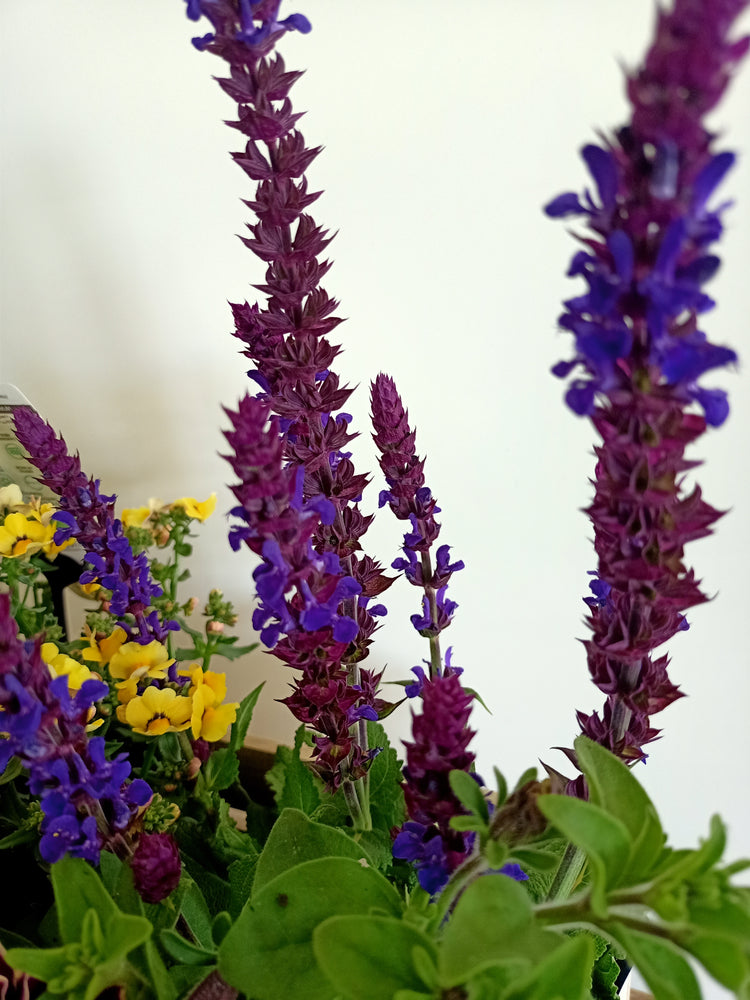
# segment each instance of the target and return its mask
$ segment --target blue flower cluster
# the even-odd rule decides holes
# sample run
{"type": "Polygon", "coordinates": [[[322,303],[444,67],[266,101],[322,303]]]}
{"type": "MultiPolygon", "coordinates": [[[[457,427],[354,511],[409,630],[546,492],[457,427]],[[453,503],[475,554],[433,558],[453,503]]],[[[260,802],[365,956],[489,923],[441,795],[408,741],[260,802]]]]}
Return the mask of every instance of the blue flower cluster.
{"type": "Polygon", "coordinates": [[[610,394],[640,371],[647,372],[651,383],[667,385],[684,403],[695,401],[703,408],[708,425],[719,426],[729,414],[726,392],[697,385],[704,372],[738,361],[734,350],[709,343],[705,334],[697,328],[696,317],[715,306],[702,287],[717,271],[721,261],[706,248],[722,234],[721,214],[726,204],[710,212],[706,204],[736,158],[726,151],[710,158],[693,180],[689,203],[678,202],[676,196],[680,162],[674,143],[666,143],[652,151],[648,169],[648,194],[652,207],[650,212],[636,211],[629,203],[632,188],[638,184],[638,172],[619,146],[609,150],[588,144],[581,153],[597,187],[598,201],[586,190],[583,201],[572,191],[560,195],[546,206],[545,213],[554,218],[584,215],[596,237],[583,240],[589,249],[577,251],[566,274],[582,277],[588,286],[586,293],[567,300],[558,324],[575,335],[575,356],[554,366],[553,373],[562,378],[578,367],[584,373],[572,381],[565,398],[572,411],[584,416],[593,413],[596,394],[610,394]]]}
{"type": "Polygon", "coordinates": [[[85,727],[92,706],[109,692],[107,685],[98,679],[87,679],[74,695],[69,691],[67,676],[50,679],[49,671],[40,654],[39,643],[22,642],[17,636],[8,595],[0,595],[0,730],[0,774],[4,771],[11,757],[17,757],[29,773],[29,790],[40,799],[42,812],[40,852],[45,861],[53,863],[68,853],[98,864],[100,851],[109,838],[126,829],[139,808],[148,802],[152,793],[147,783],[139,778],[126,784],[132,768],[125,753],[107,761],[104,738],[88,738],[85,727]]]}
{"type": "MultiPolygon", "coordinates": [[[[235,34],[236,39],[250,47],[256,47],[278,32],[297,30],[304,34],[311,31],[311,24],[303,14],[293,14],[283,19],[279,20],[279,10],[282,0],[240,0],[240,27],[235,34]]],[[[197,22],[203,15],[213,22],[215,17],[226,17],[226,11],[214,0],[186,0],[187,6],[186,11],[188,18],[197,22]]],[[[215,33],[210,33],[192,39],[193,45],[201,51],[207,48],[216,38],[215,33]]]]}

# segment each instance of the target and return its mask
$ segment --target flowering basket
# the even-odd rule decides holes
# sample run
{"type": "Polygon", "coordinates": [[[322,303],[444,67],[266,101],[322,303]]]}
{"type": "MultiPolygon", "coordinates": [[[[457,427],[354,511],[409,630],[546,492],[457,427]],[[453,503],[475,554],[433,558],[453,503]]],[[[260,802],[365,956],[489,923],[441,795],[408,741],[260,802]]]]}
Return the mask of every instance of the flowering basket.
{"type": "Polygon", "coordinates": [[[338,374],[337,303],[323,287],[329,236],[308,211],[318,198],[305,175],[320,150],[307,147],[289,94],[298,77],[276,51],[290,32],[309,33],[307,16],[281,13],[279,0],[187,0],[187,16],[206,28],[192,43],[226,64],[218,84],[239,109],[232,126],[245,140],[233,159],[254,185],[247,245],[266,268],[260,302],[232,304],[235,333],[250,364],[251,389],[226,413],[226,456],[232,471],[229,546],[252,555],[256,644],[239,642],[236,608],[217,588],[202,602],[185,596],[195,531],[215,512],[216,495],[121,508],[27,400],[7,390],[21,480],[0,487],[0,998],[177,1000],[615,1000],[633,966],[657,1000],[700,1000],[696,970],[740,997],[750,998],[750,891],[736,880],[750,862],[725,863],[726,827],[716,815],[698,848],[673,848],[637,773],[659,731],[651,719],[681,696],[661,647],[689,625],[685,613],[707,599],[685,557],[686,543],[709,534],[720,513],[685,483],[691,444],[729,415],[727,393],[702,383],[706,372],[737,362],[733,349],[712,343],[700,325],[713,304],[703,287],[716,271],[725,208],[715,194],[735,160],[704,124],[750,44],[733,34],[745,0],[679,0],[658,13],[653,41],[641,66],[627,75],[628,122],[582,150],[592,187],[555,196],[544,208],[548,217],[571,219],[579,247],[567,272],[585,287],[566,303],[558,325],[573,336],[569,357],[555,365],[570,411],[590,421],[597,438],[590,517],[597,562],[585,599],[588,673],[604,698],[602,710],[578,714],[579,732],[559,769],[546,762],[509,782],[498,768],[479,774],[472,745],[481,699],[443,639],[458,609],[448,590],[464,564],[444,541],[412,423],[392,377],[376,373],[369,390],[373,436],[382,481],[377,506],[403,523],[402,552],[387,570],[367,552],[366,475],[355,468],[349,389],[338,374]],[[223,662],[244,659],[259,643],[287,669],[291,691],[282,701],[298,725],[292,744],[254,755],[246,745],[263,710],[263,683],[232,701],[223,662]],[[411,624],[424,643],[424,662],[387,680],[369,659],[397,577],[418,591],[411,624]],[[405,704],[412,731],[401,747],[388,733],[405,704]],[[68,588],[85,608],[78,621],[62,594],[68,588]]]}

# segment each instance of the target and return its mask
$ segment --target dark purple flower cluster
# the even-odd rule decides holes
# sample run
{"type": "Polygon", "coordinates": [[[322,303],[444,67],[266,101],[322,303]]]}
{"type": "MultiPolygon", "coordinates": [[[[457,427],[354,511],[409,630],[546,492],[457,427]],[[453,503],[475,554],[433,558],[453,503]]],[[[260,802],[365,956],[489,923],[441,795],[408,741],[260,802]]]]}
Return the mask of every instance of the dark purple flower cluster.
{"type": "Polygon", "coordinates": [[[684,491],[684,473],[700,463],[685,458],[686,448],[710,426],[719,426],[729,413],[726,392],[698,384],[705,372],[737,361],[733,350],[710,343],[697,320],[715,304],[702,288],[720,266],[709,246],[721,235],[723,206],[708,208],[714,192],[735,159],[731,152],[715,153],[702,118],[718,101],[738,60],[749,50],[750,38],[731,42],[728,32],[747,0],[676,0],[672,10],[659,10],[656,38],[641,69],[627,79],[633,118],[602,146],[586,145],[582,155],[595,183],[596,195],[561,194],[545,208],[551,217],[583,216],[589,230],[567,273],[585,279],[585,293],[567,301],[559,324],[575,336],[575,356],[552,369],[561,378],[578,369],[565,398],[574,412],[590,416],[602,442],[596,449],[595,497],[587,512],[593,522],[598,565],[587,620],[593,636],[585,643],[591,676],[608,699],[602,714],[578,715],[582,730],[629,762],[644,758],[643,746],[658,736],[649,719],[681,695],[667,676],[668,656],[653,657],[654,650],[688,625],[683,612],[706,600],[692,571],[684,566],[684,545],[708,534],[720,513],[703,501],[699,487],[684,491]],[[705,416],[688,411],[697,402],[705,416]]]}
{"type": "Polygon", "coordinates": [[[143,902],[155,904],[166,898],[178,885],[181,874],[181,860],[177,843],[169,833],[142,833],[131,861],[135,887],[143,902]]]}
{"type": "Polygon", "coordinates": [[[244,452],[237,455],[240,505],[233,513],[245,522],[231,531],[234,547],[263,535],[263,545],[251,544],[264,561],[255,576],[261,603],[254,623],[275,654],[302,673],[288,702],[297,717],[320,730],[318,763],[327,780],[336,785],[344,774],[359,775],[369,760],[362,723],[355,741],[341,722],[375,716],[374,692],[377,678],[359,668],[384,607],[371,602],[390,584],[377,562],[362,553],[360,540],[372,520],[357,507],[368,477],[356,473],[347,446],[354,436],[349,427],[351,416],[342,410],[351,393],[331,368],[340,349],[326,337],[341,322],[334,314],[337,304],[320,285],[331,264],[321,257],[330,239],[305,210],[320,194],[308,192],[305,171],[320,150],[307,148],[288,94],[299,73],[287,72],[280,56],[269,54],[281,30],[309,30],[309,23],[298,14],[279,21],[279,2],[240,3],[223,0],[201,0],[188,6],[188,14],[208,16],[215,30],[199,44],[228,63],[231,76],[218,82],[238,106],[238,121],[231,124],[246,137],[245,147],[233,157],[255,186],[255,197],[246,202],[258,218],[243,241],[267,266],[264,283],[256,287],[268,297],[263,305],[234,304],[235,332],[254,368],[248,373],[259,389],[257,396],[277,418],[271,425],[280,445],[281,466],[290,484],[283,501],[286,517],[299,523],[295,543],[279,534],[271,521],[260,523],[251,499],[256,466],[264,467],[265,452],[254,459],[251,447],[271,448],[269,437],[259,434],[259,415],[243,400],[228,440],[244,452]]]}
{"type": "Polygon", "coordinates": [[[92,705],[108,693],[107,685],[96,679],[86,680],[75,694],[71,695],[65,675],[51,681],[49,669],[40,656],[39,642],[29,643],[18,638],[8,595],[0,595],[0,732],[0,774],[14,755],[28,769],[30,793],[39,798],[44,816],[41,827],[40,853],[46,862],[54,863],[67,853],[98,863],[100,850],[113,844],[118,835],[125,831],[139,808],[149,801],[152,789],[140,778],[126,784],[132,768],[124,752],[107,761],[103,738],[88,738],[85,726],[92,705]]]}
{"type": "Polygon", "coordinates": [[[464,690],[459,680],[460,671],[447,667],[443,673],[433,678],[424,678],[421,687],[421,712],[412,714],[412,741],[405,742],[407,762],[404,771],[404,788],[408,821],[396,837],[393,846],[394,856],[414,862],[421,886],[432,895],[442,889],[452,873],[466,858],[472,847],[473,835],[454,830],[450,825],[451,818],[465,811],[450,787],[449,775],[452,770],[472,771],[475,755],[467,748],[475,733],[468,727],[473,696],[464,690]]]}
{"type": "Polygon", "coordinates": [[[357,635],[357,621],[339,610],[349,602],[354,609],[362,588],[359,582],[344,572],[336,552],[316,552],[312,541],[320,523],[330,524],[336,507],[323,496],[305,501],[302,491],[303,469],[285,463],[285,449],[278,416],[271,416],[269,402],[245,396],[235,412],[226,410],[234,429],[225,433],[233,454],[227,457],[240,481],[232,490],[241,505],[232,512],[243,519],[243,525],[234,528],[230,539],[234,548],[244,543],[263,560],[253,573],[260,604],[253,617],[253,624],[277,656],[301,672],[294,682],[294,693],[284,700],[296,718],[315,731],[316,766],[330,787],[338,787],[344,777],[361,778],[371,757],[352,735],[351,727],[361,719],[377,719],[376,677],[362,669],[358,683],[353,683],[343,662],[349,646],[357,635]]]}
{"type": "Polygon", "coordinates": [[[114,496],[101,495],[98,480],[88,479],[82,471],[79,458],[69,454],[65,441],[30,407],[19,407],[15,414],[16,435],[40,473],[40,482],[59,496],[60,509],[54,519],[60,526],[55,535],[55,543],[59,544],[73,537],[85,548],[85,558],[92,568],[81,575],[81,583],[97,582],[112,592],[109,611],[119,617],[131,614],[135,620],[135,629],[123,621],[122,626],[132,640],[147,643],[153,640],[163,641],[169,630],[179,629],[176,622],[161,623],[155,610],[149,611],[153,598],[161,595],[162,590],[151,581],[146,553],[134,555],[121,523],[114,515],[114,496]]]}
{"type": "MultiPolygon", "coordinates": [[[[424,460],[416,456],[416,435],[409,425],[407,412],[391,378],[381,372],[371,385],[371,404],[375,443],[380,453],[379,463],[389,488],[380,492],[379,506],[388,505],[398,519],[409,521],[411,530],[404,534],[403,545],[404,556],[393,561],[392,567],[402,572],[408,581],[423,590],[422,613],[413,615],[410,621],[421,635],[435,640],[450,623],[457,607],[456,603],[446,597],[447,587],[453,573],[465,567],[461,560],[450,563],[450,547],[444,544],[437,549],[434,569],[431,560],[430,551],[441,530],[434,516],[440,511],[424,479],[424,460]]],[[[432,674],[441,668],[435,664],[432,674]]]]}

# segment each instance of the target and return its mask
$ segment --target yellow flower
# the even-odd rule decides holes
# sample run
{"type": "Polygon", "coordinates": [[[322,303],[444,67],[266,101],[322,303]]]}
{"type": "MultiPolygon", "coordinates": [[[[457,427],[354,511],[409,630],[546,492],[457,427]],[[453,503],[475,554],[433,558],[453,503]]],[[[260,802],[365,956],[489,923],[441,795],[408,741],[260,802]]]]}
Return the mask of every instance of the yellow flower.
{"type": "Polygon", "coordinates": [[[125,719],[134,731],[146,735],[161,735],[167,732],[178,732],[186,730],[191,725],[192,702],[189,697],[180,696],[171,688],[160,689],[149,685],[142,694],[128,701],[125,707],[125,719]]]}
{"type": "Polygon", "coordinates": [[[84,659],[104,664],[108,663],[125,642],[128,634],[120,626],[116,626],[111,635],[97,642],[93,634],[88,634],[89,647],[82,650],[82,655],[84,659]]]}
{"type": "Polygon", "coordinates": [[[220,704],[226,696],[226,675],[202,670],[199,665],[195,665],[188,671],[180,671],[181,674],[189,675],[191,679],[190,694],[193,706],[191,722],[193,738],[214,742],[221,739],[230,725],[235,722],[238,703],[220,704]]]}
{"type": "Polygon", "coordinates": [[[117,649],[109,660],[109,670],[112,677],[118,679],[162,678],[166,676],[168,668],[176,661],[169,658],[166,647],[157,641],[153,640],[147,644],[143,645],[136,642],[126,642],[117,649]]]}
{"type": "Polygon", "coordinates": [[[117,708],[116,715],[120,722],[127,723],[126,712],[128,703],[138,695],[138,688],[137,679],[133,677],[117,684],[118,700],[120,703],[117,708]]]}
{"type": "Polygon", "coordinates": [[[13,558],[31,555],[52,544],[52,539],[56,529],[51,526],[45,526],[35,517],[29,518],[22,513],[15,512],[7,515],[0,529],[0,556],[5,556],[13,558]]]}
{"type": "Polygon", "coordinates": [[[146,506],[135,508],[129,508],[121,510],[121,519],[122,523],[125,528],[140,527],[152,512],[150,507],[146,506]]]}
{"type": "Polygon", "coordinates": [[[193,498],[182,498],[174,501],[171,506],[182,508],[189,517],[203,522],[214,512],[217,501],[217,494],[212,492],[211,496],[204,501],[200,502],[193,498]]]}

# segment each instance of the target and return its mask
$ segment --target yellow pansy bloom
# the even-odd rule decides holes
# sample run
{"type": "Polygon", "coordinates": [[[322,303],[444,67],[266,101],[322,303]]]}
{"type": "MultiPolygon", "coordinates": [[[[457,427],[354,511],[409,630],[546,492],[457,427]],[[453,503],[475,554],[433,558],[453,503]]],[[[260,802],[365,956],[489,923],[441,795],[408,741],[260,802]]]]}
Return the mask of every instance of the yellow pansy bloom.
{"type": "Polygon", "coordinates": [[[127,633],[120,626],[116,626],[110,636],[98,641],[93,634],[88,634],[89,647],[82,650],[82,655],[84,659],[104,664],[109,663],[115,653],[120,649],[127,638],[127,633]]]}
{"type": "Polygon", "coordinates": [[[189,693],[192,698],[193,708],[191,722],[193,738],[214,742],[221,739],[230,725],[235,722],[238,703],[221,704],[226,696],[226,674],[203,671],[199,665],[195,665],[188,671],[179,671],[183,674],[190,674],[191,684],[189,693]]]}
{"type": "Polygon", "coordinates": [[[171,688],[160,689],[149,685],[140,696],[130,699],[125,706],[125,720],[135,732],[145,735],[161,735],[167,732],[178,732],[186,730],[191,724],[192,700],[188,697],[180,696],[171,688]]]}
{"type": "Polygon", "coordinates": [[[127,508],[122,510],[120,517],[122,523],[125,528],[140,527],[152,512],[150,507],[146,506],[135,508],[127,508]]]}
{"type": "Polygon", "coordinates": [[[130,678],[121,682],[116,685],[119,704],[116,711],[117,718],[123,723],[127,723],[126,714],[127,704],[138,695],[138,686],[136,678],[130,678]]]}
{"type": "Polygon", "coordinates": [[[147,644],[143,645],[136,642],[125,642],[111,657],[109,663],[109,670],[112,677],[119,680],[149,678],[162,678],[166,676],[168,669],[175,661],[169,657],[166,647],[157,641],[153,640],[147,644]]]}
{"type": "Polygon", "coordinates": [[[0,556],[15,558],[33,554],[45,548],[54,547],[52,541],[56,528],[43,525],[37,517],[30,518],[22,513],[9,513],[0,527],[0,556]]]}
{"type": "Polygon", "coordinates": [[[217,494],[212,492],[211,496],[204,501],[200,502],[193,498],[182,498],[174,501],[171,506],[182,508],[189,517],[203,522],[214,512],[217,501],[217,494]]]}

